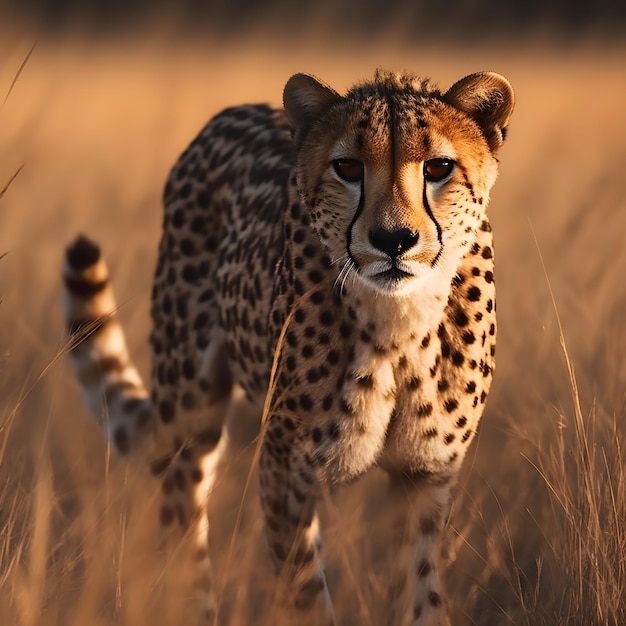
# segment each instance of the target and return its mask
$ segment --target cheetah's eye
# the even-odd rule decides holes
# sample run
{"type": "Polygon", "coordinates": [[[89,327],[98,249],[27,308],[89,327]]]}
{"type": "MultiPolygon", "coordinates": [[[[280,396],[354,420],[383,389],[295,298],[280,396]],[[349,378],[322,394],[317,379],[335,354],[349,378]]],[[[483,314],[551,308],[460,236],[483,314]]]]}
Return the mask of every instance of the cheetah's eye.
{"type": "Polygon", "coordinates": [[[441,158],[437,158],[426,161],[424,164],[424,176],[427,181],[432,182],[438,182],[443,180],[450,175],[454,168],[455,162],[449,159],[441,158]]]}
{"type": "Polygon", "coordinates": [[[343,159],[338,159],[332,162],[335,171],[340,178],[346,182],[358,182],[363,179],[364,171],[364,165],[361,161],[354,159],[347,158],[343,159]]]}

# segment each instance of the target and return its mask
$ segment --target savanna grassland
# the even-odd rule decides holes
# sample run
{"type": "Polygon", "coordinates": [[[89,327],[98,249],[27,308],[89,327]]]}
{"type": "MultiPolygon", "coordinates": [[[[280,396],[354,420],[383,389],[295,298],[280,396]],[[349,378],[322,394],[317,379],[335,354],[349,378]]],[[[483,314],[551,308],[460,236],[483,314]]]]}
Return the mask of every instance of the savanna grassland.
{"type": "MultiPolygon", "coordinates": [[[[412,45],[387,37],[360,47],[315,35],[282,38],[253,35],[235,40],[184,42],[152,33],[134,41],[76,38],[39,41],[20,72],[35,37],[25,29],[1,37],[0,41],[0,189],[22,168],[0,200],[0,355],[0,625],[40,626],[176,624],[184,599],[167,595],[167,581],[175,569],[153,553],[156,486],[145,483],[142,468],[114,459],[82,404],[68,365],[60,301],[60,264],[65,244],[81,231],[99,240],[108,258],[131,350],[148,377],[149,294],[161,219],[160,196],[167,170],[210,115],[233,103],[264,101],[279,104],[284,81],[295,71],[311,71],[341,90],[381,66],[412,70],[431,77],[443,87],[480,68],[497,70],[512,81],[518,101],[489,210],[496,239],[499,326],[498,367],[482,428],[468,455],[446,537],[447,584],[454,624],[626,624],[626,125],[626,48],[598,40],[558,46],[550,41],[482,46],[412,45]],[[143,497],[132,503],[130,494],[143,485],[143,497]]],[[[239,403],[231,414],[231,456],[211,502],[211,543],[220,599],[220,625],[275,624],[264,600],[269,592],[252,460],[257,417],[239,403]]],[[[386,543],[377,490],[385,478],[375,472],[327,501],[324,514],[330,579],[341,624],[374,626],[385,580],[379,565],[386,543]]]]}

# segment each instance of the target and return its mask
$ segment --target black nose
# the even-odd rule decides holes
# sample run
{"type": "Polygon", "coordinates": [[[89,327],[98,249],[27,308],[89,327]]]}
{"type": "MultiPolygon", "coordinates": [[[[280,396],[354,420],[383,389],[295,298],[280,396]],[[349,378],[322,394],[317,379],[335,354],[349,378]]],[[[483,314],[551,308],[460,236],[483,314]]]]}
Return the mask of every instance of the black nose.
{"type": "Polygon", "coordinates": [[[407,250],[414,246],[417,242],[419,237],[418,233],[405,228],[393,230],[389,230],[382,228],[378,228],[370,233],[370,240],[373,245],[393,259],[395,259],[407,250]]]}

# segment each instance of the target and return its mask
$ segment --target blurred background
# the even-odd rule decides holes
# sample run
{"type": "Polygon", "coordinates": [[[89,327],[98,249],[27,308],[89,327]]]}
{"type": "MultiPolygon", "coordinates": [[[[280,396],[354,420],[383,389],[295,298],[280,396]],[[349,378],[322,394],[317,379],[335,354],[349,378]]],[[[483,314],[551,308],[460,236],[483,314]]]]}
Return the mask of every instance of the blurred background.
{"type": "Polygon", "coordinates": [[[485,36],[491,39],[520,38],[542,31],[556,37],[575,37],[593,32],[619,37],[623,34],[626,6],[616,0],[598,0],[592,3],[581,0],[529,0],[525,2],[484,0],[453,0],[445,3],[399,0],[350,0],[339,3],[331,0],[297,3],[286,0],[237,0],[218,2],[187,0],[176,2],[164,0],[105,1],[59,0],[4,0],[1,13],[6,20],[35,21],[47,32],[61,36],[77,29],[93,34],[109,35],[143,29],[148,24],[165,20],[176,35],[187,38],[191,35],[237,36],[261,28],[281,32],[305,29],[313,23],[336,35],[352,37],[379,36],[386,31],[411,40],[417,37],[431,39],[454,37],[468,42],[485,36]]]}
{"type": "MultiPolygon", "coordinates": [[[[270,2],[110,2],[1,0],[0,15],[0,624],[113,624],[180,623],[174,599],[154,592],[162,581],[163,564],[146,556],[155,487],[144,487],[144,499],[133,504],[133,486],[142,473],[112,459],[98,429],[84,409],[65,357],[66,345],[60,303],[60,265],[65,245],[81,231],[99,240],[107,255],[129,344],[144,376],[149,379],[149,297],[161,222],[160,192],[170,166],[211,116],[228,105],[265,101],[280,106],[283,84],[293,72],[316,73],[340,91],[382,67],[415,71],[445,88],[471,71],[494,70],[508,77],[517,92],[517,103],[489,210],[495,237],[499,324],[497,373],[481,429],[468,455],[446,541],[447,582],[455,624],[626,624],[626,591],[626,325],[626,2],[454,0],[445,4],[420,1],[270,2]]],[[[222,624],[274,624],[271,614],[263,621],[258,593],[268,582],[255,489],[243,498],[259,418],[241,405],[232,429],[233,453],[229,471],[217,485],[212,504],[212,548],[221,586],[222,624]],[[246,508],[232,555],[226,551],[242,499],[246,508]]],[[[385,478],[374,472],[326,507],[326,536],[331,556],[330,572],[341,624],[375,625],[383,607],[384,570],[378,567],[386,530],[377,528],[378,488],[385,478]]]]}

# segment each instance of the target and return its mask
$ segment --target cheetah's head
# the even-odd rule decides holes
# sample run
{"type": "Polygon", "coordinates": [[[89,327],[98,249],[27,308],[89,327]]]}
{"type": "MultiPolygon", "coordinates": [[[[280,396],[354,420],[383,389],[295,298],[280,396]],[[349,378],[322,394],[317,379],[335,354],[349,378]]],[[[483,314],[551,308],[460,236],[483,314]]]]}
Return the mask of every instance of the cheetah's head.
{"type": "Polygon", "coordinates": [[[498,172],[495,153],[502,144],[515,101],[509,81],[496,73],[483,72],[464,77],[444,94],[412,75],[378,71],[373,80],[358,85],[343,96],[311,75],[297,74],[287,82],[284,93],[285,112],[292,126],[298,154],[296,168],[298,190],[310,213],[312,222],[332,260],[378,293],[412,293],[424,279],[444,272],[451,279],[463,255],[472,244],[484,218],[489,193],[498,172]]]}

